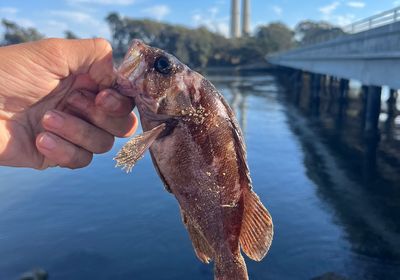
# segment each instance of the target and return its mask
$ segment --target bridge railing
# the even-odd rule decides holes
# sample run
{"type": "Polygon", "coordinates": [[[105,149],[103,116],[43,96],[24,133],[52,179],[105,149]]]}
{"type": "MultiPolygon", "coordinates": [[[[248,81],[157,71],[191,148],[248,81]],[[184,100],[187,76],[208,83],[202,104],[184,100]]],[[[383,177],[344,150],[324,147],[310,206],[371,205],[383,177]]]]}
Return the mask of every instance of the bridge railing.
{"type": "Polygon", "coordinates": [[[395,8],[364,19],[355,22],[351,24],[344,27],[343,29],[346,33],[350,33],[351,34],[360,32],[368,30],[385,25],[396,22],[400,20],[400,6],[395,8]]]}

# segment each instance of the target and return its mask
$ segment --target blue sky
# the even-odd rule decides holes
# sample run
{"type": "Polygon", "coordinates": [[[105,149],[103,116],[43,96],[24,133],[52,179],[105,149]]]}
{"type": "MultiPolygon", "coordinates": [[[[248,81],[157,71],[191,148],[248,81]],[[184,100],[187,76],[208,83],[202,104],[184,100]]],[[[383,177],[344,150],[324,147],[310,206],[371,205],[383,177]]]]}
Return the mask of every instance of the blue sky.
{"type": "MultiPolygon", "coordinates": [[[[100,36],[109,38],[110,34],[107,26],[103,19],[112,10],[124,15],[137,18],[147,18],[181,24],[193,27],[203,25],[214,31],[228,35],[229,23],[230,0],[204,0],[198,1],[188,0],[65,0],[25,1],[21,0],[0,0],[0,17],[15,21],[24,26],[34,26],[47,36],[52,37],[63,36],[63,31],[68,29],[82,37],[100,36]]],[[[253,28],[259,25],[268,23],[272,21],[281,21],[292,27],[302,19],[326,20],[339,25],[346,25],[358,19],[364,18],[400,5],[400,0],[306,0],[302,1],[296,0],[251,0],[252,24],[253,28]]]]}

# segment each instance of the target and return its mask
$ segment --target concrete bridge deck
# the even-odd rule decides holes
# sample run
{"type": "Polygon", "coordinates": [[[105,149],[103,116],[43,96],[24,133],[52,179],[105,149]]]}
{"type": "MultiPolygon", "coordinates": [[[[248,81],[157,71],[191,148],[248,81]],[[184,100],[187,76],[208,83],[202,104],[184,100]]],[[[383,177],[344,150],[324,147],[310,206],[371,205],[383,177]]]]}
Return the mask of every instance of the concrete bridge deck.
{"type": "Polygon", "coordinates": [[[309,46],[303,47],[280,53],[271,55],[267,57],[268,62],[273,64],[297,69],[318,74],[333,76],[343,79],[353,79],[358,80],[363,84],[369,86],[388,86],[393,89],[400,89],[400,21],[389,24],[354,34],[345,35],[335,39],[309,46]]]}

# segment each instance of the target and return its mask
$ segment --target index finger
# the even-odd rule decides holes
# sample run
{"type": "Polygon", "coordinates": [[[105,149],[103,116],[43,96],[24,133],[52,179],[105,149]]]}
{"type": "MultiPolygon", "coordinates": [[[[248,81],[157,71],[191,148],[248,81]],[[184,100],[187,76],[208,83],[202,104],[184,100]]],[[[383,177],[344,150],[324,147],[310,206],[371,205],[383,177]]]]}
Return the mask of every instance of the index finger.
{"type": "Polygon", "coordinates": [[[99,107],[108,113],[108,115],[115,117],[122,117],[128,115],[133,109],[135,105],[134,100],[131,98],[123,95],[112,89],[106,89],[99,92],[96,96],[95,101],[95,105],[99,107]]]}
{"type": "Polygon", "coordinates": [[[39,54],[45,50],[47,50],[53,58],[48,59],[57,62],[57,67],[55,67],[50,63],[43,63],[44,67],[47,67],[49,72],[55,74],[61,79],[65,78],[71,75],[88,74],[93,81],[99,85],[99,89],[110,87],[115,79],[112,55],[112,48],[110,44],[106,39],[100,38],[96,38],[92,39],[46,39],[39,41],[35,44],[31,44],[39,54]]]}

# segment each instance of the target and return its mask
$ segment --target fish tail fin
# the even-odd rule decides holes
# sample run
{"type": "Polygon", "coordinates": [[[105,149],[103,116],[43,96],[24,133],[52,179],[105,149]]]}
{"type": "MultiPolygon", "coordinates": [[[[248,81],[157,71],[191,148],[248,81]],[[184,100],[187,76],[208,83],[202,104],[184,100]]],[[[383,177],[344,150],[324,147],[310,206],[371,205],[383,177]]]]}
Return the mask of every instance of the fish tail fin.
{"type": "Polygon", "coordinates": [[[243,258],[240,253],[235,257],[225,259],[220,257],[215,260],[214,271],[214,280],[248,280],[247,268],[243,258]]]}
{"type": "Polygon", "coordinates": [[[271,216],[268,211],[261,202],[258,196],[251,190],[246,190],[244,193],[245,204],[244,202],[244,212],[240,237],[240,242],[241,248],[246,255],[253,260],[260,261],[267,253],[270,247],[273,237],[273,224],[271,216]]]}

